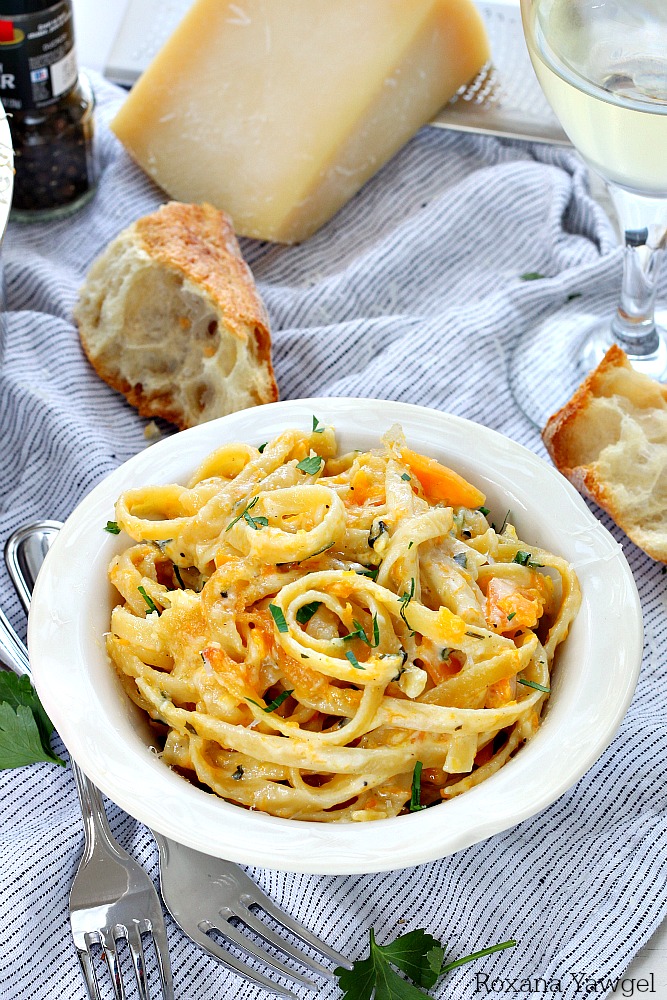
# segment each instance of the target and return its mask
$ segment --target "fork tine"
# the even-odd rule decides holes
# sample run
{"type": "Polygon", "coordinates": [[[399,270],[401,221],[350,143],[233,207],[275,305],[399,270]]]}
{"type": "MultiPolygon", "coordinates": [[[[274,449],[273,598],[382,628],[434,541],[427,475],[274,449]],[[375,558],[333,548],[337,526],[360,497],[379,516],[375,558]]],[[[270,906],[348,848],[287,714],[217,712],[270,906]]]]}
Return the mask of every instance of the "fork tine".
{"type": "Polygon", "coordinates": [[[164,1000],[174,1000],[174,994],[171,968],[169,958],[168,943],[165,926],[162,920],[157,921],[153,920],[151,923],[151,931],[158,964],[162,990],[164,1000]]]}
{"type": "Polygon", "coordinates": [[[76,947],[77,953],[88,992],[89,996],[92,1000],[101,1000],[101,995],[92,963],[89,951],[85,948],[76,947]]]}
{"type": "Polygon", "coordinates": [[[140,1000],[149,1000],[148,988],[146,978],[145,963],[145,959],[141,934],[138,924],[136,922],[128,928],[128,934],[127,938],[136,977],[140,1000]]]}
{"type": "Polygon", "coordinates": [[[260,888],[255,886],[252,893],[244,893],[243,901],[261,908],[279,925],[288,929],[301,940],[312,947],[322,955],[330,959],[335,965],[349,970],[353,969],[353,963],[347,958],[326,944],[302,924],[276,905],[260,888]]]}
{"type": "Polygon", "coordinates": [[[247,981],[260,986],[279,996],[296,1000],[296,994],[246,965],[221,947],[199,928],[192,928],[188,930],[188,935],[192,940],[224,966],[236,972],[247,981]]]}
{"type": "MultiPolygon", "coordinates": [[[[217,931],[244,951],[253,957],[261,961],[279,973],[312,989],[316,987],[315,983],[301,973],[292,969],[257,945],[245,934],[228,921],[223,921],[223,927],[219,927],[208,922],[202,922],[199,928],[208,930],[212,929],[217,931]]],[[[297,955],[303,965],[304,957],[297,955]]],[[[281,949],[285,950],[283,944],[280,944],[281,949]]]]}
{"type": "Polygon", "coordinates": [[[335,980],[332,970],[325,966],[316,959],[308,956],[301,950],[276,933],[262,921],[248,908],[241,904],[234,913],[253,931],[260,937],[297,961],[307,968],[330,980],[335,980]]]}
{"type": "Polygon", "coordinates": [[[116,942],[112,932],[106,930],[101,932],[103,949],[105,954],[113,987],[115,1000],[126,1000],[126,996],[116,946],[116,942]]]}

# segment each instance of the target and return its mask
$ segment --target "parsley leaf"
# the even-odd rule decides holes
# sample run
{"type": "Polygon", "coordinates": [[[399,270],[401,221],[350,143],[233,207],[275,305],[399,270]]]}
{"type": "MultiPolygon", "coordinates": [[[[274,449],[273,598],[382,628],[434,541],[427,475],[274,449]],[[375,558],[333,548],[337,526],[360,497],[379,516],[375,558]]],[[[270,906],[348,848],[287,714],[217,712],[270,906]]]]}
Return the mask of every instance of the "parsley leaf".
{"type": "Polygon", "coordinates": [[[261,709],[266,713],[270,713],[274,711],[283,704],[284,701],[292,694],[294,689],[289,690],[285,690],[265,706],[261,705],[255,700],[248,698],[247,700],[261,709]]]}
{"type": "Polygon", "coordinates": [[[237,522],[243,518],[252,528],[256,527],[255,521],[261,524],[268,525],[268,520],[262,517],[252,518],[249,513],[259,501],[259,496],[255,496],[246,506],[237,517],[236,517],[229,523],[225,529],[225,532],[229,531],[237,522]]]}
{"type": "Polygon", "coordinates": [[[370,954],[368,958],[355,961],[353,970],[336,969],[335,973],[346,1000],[370,1000],[374,996],[376,1000],[422,1000],[426,994],[420,987],[431,989],[444,972],[472,960],[515,945],[515,941],[507,941],[444,965],[445,947],[422,928],[408,932],[386,945],[378,945],[372,928],[370,934],[370,954]],[[399,969],[411,982],[399,975],[394,969],[399,969]]]}
{"type": "Polygon", "coordinates": [[[105,526],[104,530],[111,534],[118,535],[121,531],[120,527],[117,522],[109,520],[105,526]]]}
{"type": "Polygon", "coordinates": [[[308,474],[313,475],[317,474],[320,470],[325,460],[320,455],[314,455],[309,457],[308,457],[297,463],[296,468],[308,474]]]}
{"type": "Polygon", "coordinates": [[[348,650],[345,654],[346,657],[352,666],[356,669],[365,670],[366,668],[359,663],[356,657],[352,651],[348,650]]]}
{"type": "Polygon", "coordinates": [[[409,812],[419,811],[425,808],[421,803],[421,776],[423,765],[422,761],[417,760],[415,764],[413,773],[411,791],[411,797],[409,807],[409,812]]]}
{"type": "Polygon", "coordinates": [[[405,612],[410,602],[414,596],[415,590],[415,578],[411,577],[410,591],[405,591],[400,599],[400,607],[399,614],[410,631],[410,635],[414,635],[416,633],[412,629],[407,620],[405,612]]]}
{"type": "Polygon", "coordinates": [[[527,272],[519,276],[522,281],[531,281],[543,279],[546,277],[544,274],[537,272],[527,272]]]}
{"type": "Polygon", "coordinates": [[[513,561],[514,563],[531,568],[541,568],[543,565],[532,560],[529,552],[522,550],[518,550],[515,555],[513,561]]]}
{"type": "Polygon", "coordinates": [[[41,761],[57,763],[65,767],[65,762],[51,751],[50,742],[53,727],[28,677],[18,677],[11,673],[0,671],[0,768],[18,767],[41,761]]]}
{"type": "Polygon", "coordinates": [[[324,433],[325,427],[320,425],[318,418],[313,414],[312,421],[312,432],[320,434],[324,433]]]}
{"type": "Polygon", "coordinates": [[[287,633],[289,629],[285,619],[284,614],[281,608],[274,604],[269,604],[268,608],[273,618],[275,624],[279,632],[283,633],[287,633]]]}
{"type": "Polygon", "coordinates": [[[159,615],[160,613],[156,605],[150,596],[141,584],[137,589],[143,598],[149,610],[149,613],[157,612],[159,615]]]}
{"type": "Polygon", "coordinates": [[[304,625],[308,623],[321,605],[321,602],[317,601],[313,601],[300,607],[296,613],[296,621],[300,624],[304,625]]]}
{"type": "Polygon", "coordinates": [[[550,694],[550,689],[536,682],[521,678],[519,678],[518,683],[536,690],[546,694],[550,694]]]}

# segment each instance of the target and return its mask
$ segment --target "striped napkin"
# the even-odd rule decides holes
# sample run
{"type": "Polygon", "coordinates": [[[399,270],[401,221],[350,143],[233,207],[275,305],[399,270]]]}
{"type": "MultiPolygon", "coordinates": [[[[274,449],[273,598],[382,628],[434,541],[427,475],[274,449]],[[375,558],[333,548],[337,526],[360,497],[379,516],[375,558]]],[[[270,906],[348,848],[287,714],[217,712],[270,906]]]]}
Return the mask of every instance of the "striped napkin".
{"type": "MultiPolygon", "coordinates": [[[[588,193],[585,168],[570,151],[425,128],[320,232],[298,248],[242,241],[272,320],[275,368],[282,398],[320,395],[377,397],[428,405],[478,421],[545,455],[538,434],[517,409],[508,389],[505,360],[514,340],[537,315],[579,291],[593,312],[611,312],[620,283],[621,258],[609,220],[588,193]],[[527,271],[548,275],[544,281],[521,281],[527,271]]],[[[662,571],[595,510],[624,546],[641,594],[646,626],[645,660],[636,696],[613,744],[583,779],[542,814],[454,856],[408,870],[365,876],[305,876],[253,868],[248,871],[275,901],[354,959],[365,954],[370,926],[381,943],[417,926],[448,943],[453,957],[514,936],[519,946],[455,971],[435,989],[435,997],[544,997],[543,979],[558,998],[582,996],[582,975],[605,980],[594,996],[604,997],[667,911],[667,689],[663,669],[667,628],[662,571]]],[[[131,162],[106,126],[124,95],[95,76],[101,179],[96,197],[74,217],[46,225],[10,225],[4,246],[9,316],[7,352],[0,372],[0,541],[29,519],[66,518],[81,498],[113,468],[146,446],[145,421],[92,372],[82,354],[70,313],[90,262],[125,225],[158,206],[165,197],[131,162]]],[[[82,848],[82,826],[70,771],[45,764],[0,773],[0,1000],[86,1000],[67,920],[67,894],[82,848]]],[[[177,997],[198,1000],[266,995],[213,963],[168,920],[177,997]]],[[[146,828],[107,802],[113,834],[156,877],[157,849],[146,828]]],[[[3,567],[0,571],[0,603],[21,634],[26,624],[3,567]]],[[[325,1000],[339,996],[337,985],[326,983],[319,992],[325,1000]]]]}

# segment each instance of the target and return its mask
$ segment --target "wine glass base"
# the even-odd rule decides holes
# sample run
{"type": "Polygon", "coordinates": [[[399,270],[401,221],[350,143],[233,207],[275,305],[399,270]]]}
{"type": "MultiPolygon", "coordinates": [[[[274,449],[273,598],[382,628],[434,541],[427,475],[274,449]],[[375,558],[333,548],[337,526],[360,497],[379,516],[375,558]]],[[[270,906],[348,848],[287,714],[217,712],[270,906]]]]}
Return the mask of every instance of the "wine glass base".
{"type": "MultiPolygon", "coordinates": [[[[520,410],[540,430],[544,428],[549,417],[567,402],[585,378],[599,363],[612,343],[616,342],[611,330],[611,316],[603,319],[589,314],[565,315],[561,312],[546,318],[538,328],[529,330],[518,340],[509,357],[508,375],[511,392],[520,410]]],[[[657,350],[640,358],[631,357],[633,367],[659,381],[667,383],[667,311],[659,311],[656,316],[659,338],[657,350]]]]}

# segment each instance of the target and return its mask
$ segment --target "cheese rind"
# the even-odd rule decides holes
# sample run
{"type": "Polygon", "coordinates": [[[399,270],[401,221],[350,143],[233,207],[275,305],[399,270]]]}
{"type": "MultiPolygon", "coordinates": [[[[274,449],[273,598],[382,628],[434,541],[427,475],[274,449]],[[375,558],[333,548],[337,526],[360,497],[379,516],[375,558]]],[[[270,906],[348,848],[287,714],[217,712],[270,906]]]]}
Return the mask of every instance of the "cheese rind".
{"type": "Polygon", "coordinates": [[[135,86],[111,126],[133,157],[174,199],[210,202],[230,214],[238,234],[287,243],[302,241],[329,219],[488,59],[488,48],[482,20],[469,0],[269,0],[199,0],[135,86]]]}

